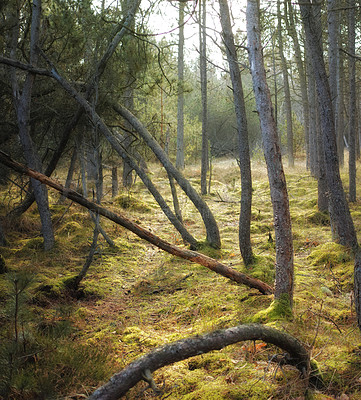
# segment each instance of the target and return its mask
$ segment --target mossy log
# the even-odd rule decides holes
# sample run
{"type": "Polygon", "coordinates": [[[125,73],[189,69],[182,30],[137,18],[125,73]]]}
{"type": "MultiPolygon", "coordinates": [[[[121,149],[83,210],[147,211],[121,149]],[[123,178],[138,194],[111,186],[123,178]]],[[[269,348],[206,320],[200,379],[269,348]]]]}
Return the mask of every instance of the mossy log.
{"type": "Polygon", "coordinates": [[[215,350],[219,350],[227,346],[241,341],[250,340],[259,340],[276,345],[287,352],[290,356],[285,358],[286,362],[297,367],[307,382],[310,361],[308,352],[305,348],[297,339],[290,335],[273,328],[257,324],[247,324],[216,331],[211,333],[180,340],[163,346],[156,349],[132,362],[120,372],[112,376],[110,380],[104,385],[96,390],[89,398],[89,400],[114,400],[118,399],[126,394],[128,390],[142,380],[149,381],[149,373],[165,366],[188,358],[215,350]]]}
{"type": "Polygon", "coordinates": [[[124,227],[143,239],[151,243],[161,249],[171,254],[204,266],[219,274],[236,282],[258,290],[263,294],[273,294],[273,288],[266,283],[239,272],[212,258],[200,253],[190,250],[178,247],[160,238],[124,216],[115,213],[95,203],[88,200],[72,189],[66,188],[45,175],[29,168],[24,165],[14,161],[5,153],[0,150],[0,162],[1,162],[19,173],[27,175],[57,190],[64,196],[94,212],[124,227]]]}

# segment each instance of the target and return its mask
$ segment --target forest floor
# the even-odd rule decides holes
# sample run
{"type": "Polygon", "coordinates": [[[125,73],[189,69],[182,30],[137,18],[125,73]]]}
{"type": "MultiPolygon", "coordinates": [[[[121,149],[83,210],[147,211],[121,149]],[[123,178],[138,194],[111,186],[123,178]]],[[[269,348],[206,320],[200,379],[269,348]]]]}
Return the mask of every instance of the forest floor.
{"type": "MultiPolygon", "coordinates": [[[[64,283],[79,272],[86,259],[93,236],[93,223],[86,209],[68,201],[59,205],[59,195],[49,191],[57,243],[51,252],[43,252],[38,215],[35,206],[19,219],[3,220],[9,245],[0,249],[9,272],[0,276],[0,399],[83,399],[131,361],[160,345],[197,334],[250,322],[266,323],[298,338],[306,346],[322,373],[322,385],[312,390],[313,399],[361,399],[361,345],[352,299],[353,275],[353,256],[349,250],[333,242],[327,215],[317,211],[317,182],[308,174],[301,159],[293,169],[285,168],[293,227],[295,274],[295,291],[293,316],[274,318],[263,311],[269,307],[273,299],[245,286],[235,284],[202,266],[174,257],[145,242],[123,228],[105,220],[100,223],[117,245],[111,248],[100,235],[96,256],[79,292],[75,294],[66,290],[64,283]]],[[[232,399],[304,399],[305,386],[296,369],[268,362],[271,356],[280,352],[276,347],[256,342],[243,342],[165,367],[154,373],[154,379],[162,393],[157,395],[143,382],[138,384],[126,395],[127,399],[211,400],[232,399]]],[[[273,220],[266,170],[262,162],[253,161],[252,243],[256,259],[254,264],[247,268],[243,264],[238,246],[238,223],[240,191],[239,169],[235,161],[223,160],[213,165],[211,193],[205,197],[218,222],[222,240],[222,250],[215,250],[204,245],[200,251],[238,270],[273,285],[275,256],[273,220]]],[[[180,236],[172,227],[142,184],[137,180],[130,191],[111,199],[110,178],[106,175],[104,206],[123,214],[170,242],[183,246],[180,236]]],[[[179,192],[184,222],[191,233],[201,241],[205,241],[205,231],[200,217],[189,200],[179,192]]],[[[1,215],[5,215],[20,199],[15,186],[1,191],[1,215]]],[[[171,197],[167,177],[157,166],[152,166],[152,179],[170,203],[171,197]]],[[[361,200],[350,205],[359,240],[361,232],[361,200]]],[[[199,166],[186,167],[185,174],[194,186],[199,189],[199,166]]],[[[342,172],[347,186],[346,171],[342,172]]]]}

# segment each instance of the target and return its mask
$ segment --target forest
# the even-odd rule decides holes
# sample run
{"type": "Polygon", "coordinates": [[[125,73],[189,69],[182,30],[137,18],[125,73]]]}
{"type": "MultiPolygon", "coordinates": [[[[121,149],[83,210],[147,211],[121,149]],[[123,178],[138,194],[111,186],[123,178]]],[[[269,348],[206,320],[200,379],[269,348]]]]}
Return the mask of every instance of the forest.
{"type": "Polygon", "coordinates": [[[361,250],[357,241],[361,231],[361,190],[356,180],[361,161],[360,42],[361,2],[351,0],[2,0],[0,32],[0,257],[0,400],[85,399],[95,400],[138,399],[233,400],[310,399],[361,399],[361,250]]]}

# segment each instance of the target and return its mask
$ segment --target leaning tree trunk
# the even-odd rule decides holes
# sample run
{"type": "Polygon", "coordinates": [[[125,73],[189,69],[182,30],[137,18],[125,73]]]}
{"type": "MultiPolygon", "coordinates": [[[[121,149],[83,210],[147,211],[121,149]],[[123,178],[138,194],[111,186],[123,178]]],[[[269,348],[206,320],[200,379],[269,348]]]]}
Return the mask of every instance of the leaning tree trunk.
{"type": "Polygon", "coordinates": [[[119,214],[117,214],[95,203],[88,200],[72,189],[65,189],[64,187],[45,175],[28,168],[24,165],[13,161],[9,156],[0,150],[0,162],[1,162],[19,173],[27,175],[57,190],[62,194],[71,200],[85,207],[91,211],[104,217],[120,225],[129,230],[141,238],[161,249],[173,255],[204,266],[217,273],[228,278],[233,281],[247,285],[248,287],[255,288],[264,294],[272,294],[274,289],[267,284],[255,278],[250,277],[235,270],[223,264],[212,258],[197,252],[180,248],[166,241],[127,218],[119,214]]]}
{"type": "Polygon", "coordinates": [[[121,371],[113,376],[106,384],[96,390],[89,398],[89,400],[116,400],[125,395],[129,389],[136,385],[139,381],[144,380],[154,384],[151,373],[167,365],[198,355],[221,349],[227,346],[241,341],[250,340],[260,340],[275,345],[288,353],[284,358],[284,363],[296,366],[301,373],[307,386],[310,364],[308,352],[302,344],[292,336],[273,328],[256,324],[247,324],[216,331],[210,333],[176,341],[158,348],[132,362],[121,371]]]}
{"type": "Polygon", "coordinates": [[[289,304],[292,308],[293,300],[293,278],[294,274],[292,233],[287,188],[281,157],[281,153],[278,140],[276,124],[274,118],[270,92],[266,80],[266,74],[263,61],[261,38],[260,36],[259,13],[258,4],[257,0],[247,0],[247,30],[250,65],[257,108],[260,120],[264,152],[266,161],[271,194],[271,199],[273,208],[276,246],[276,266],[275,289],[275,299],[279,300],[283,299],[289,301],[289,304]]]}
{"type": "Polygon", "coordinates": [[[220,10],[220,17],[222,29],[222,35],[226,50],[233,90],[233,97],[237,123],[239,150],[239,163],[241,174],[241,207],[239,221],[239,246],[245,266],[251,264],[254,258],[252,250],[250,233],[251,217],[252,195],[252,185],[251,168],[246,111],[243,91],[242,80],[238,63],[236,49],[231,24],[230,14],[227,0],[219,0],[220,10]]]}
{"type": "Polygon", "coordinates": [[[328,79],[324,62],[322,50],[319,39],[320,25],[316,23],[313,6],[310,0],[299,0],[299,4],[302,18],[305,30],[307,46],[310,52],[310,57],[315,77],[321,116],[321,129],[322,133],[325,159],[326,176],[329,194],[330,212],[334,237],[340,244],[354,248],[358,248],[357,239],[355,230],[346,199],[340,175],[337,151],[336,136],[332,106],[332,102],[328,79]]]}

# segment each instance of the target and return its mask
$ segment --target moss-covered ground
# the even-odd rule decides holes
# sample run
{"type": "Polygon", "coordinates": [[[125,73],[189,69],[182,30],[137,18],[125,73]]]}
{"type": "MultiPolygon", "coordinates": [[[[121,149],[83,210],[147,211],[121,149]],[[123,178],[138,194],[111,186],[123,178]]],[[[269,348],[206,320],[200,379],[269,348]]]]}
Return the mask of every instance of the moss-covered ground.
{"type": "MultiPolygon", "coordinates": [[[[101,225],[116,244],[111,248],[100,235],[97,251],[91,267],[78,292],[68,292],[64,283],[80,271],[89,251],[93,233],[93,223],[87,211],[67,201],[60,205],[58,193],[50,192],[51,206],[56,236],[56,247],[50,252],[43,252],[38,214],[34,206],[20,218],[2,219],[9,246],[0,248],[8,272],[0,275],[0,399],[83,399],[131,361],[164,343],[221,328],[254,321],[270,324],[297,337],[309,350],[322,376],[306,397],[317,399],[361,399],[361,343],[355,315],[352,295],[353,275],[353,257],[349,250],[332,241],[328,216],[317,211],[317,183],[305,169],[301,159],[293,170],[286,170],[293,228],[295,271],[295,295],[292,315],[276,311],[272,296],[263,296],[253,289],[235,284],[203,267],[169,255],[109,221],[101,220],[101,225]]],[[[281,350],[258,342],[246,342],[227,347],[221,351],[195,357],[161,369],[154,373],[154,378],[161,392],[160,399],[212,400],[231,399],[306,399],[305,386],[296,369],[268,362],[269,358],[281,350]]],[[[273,218],[266,171],[262,163],[253,162],[253,181],[252,240],[255,256],[255,263],[245,269],[238,246],[238,222],[240,191],[239,170],[235,161],[224,160],[214,164],[211,193],[204,197],[218,221],[222,239],[222,250],[215,250],[203,245],[201,251],[241,271],[273,284],[275,256],[273,218]]],[[[129,192],[124,192],[114,199],[106,194],[103,205],[127,216],[170,242],[183,246],[180,235],[174,230],[142,184],[138,180],[129,192]]],[[[188,199],[178,192],[185,225],[198,240],[205,241],[205,231],[201,219],[188,199]]],[[[4,215],[20,201],[20,194],[14,186],[2,189],[0,214],[4,215]]],[[[171,197],[166,174],[153,165],[151,177],[171,204],[171,197]]],[[[145,383],[140,383],[127,394],[126,399],[151,399],[157,396],[145,383]]],[[[361,205],[359,202],[350,205],[358,235],[361,229],[361,205]]],[[[185,174],[195,187],[199,189],[199,167],[186,168],[185,174]]],[[[111,193],[109,181],[105,180],[105,193],[111,193]]]]}

